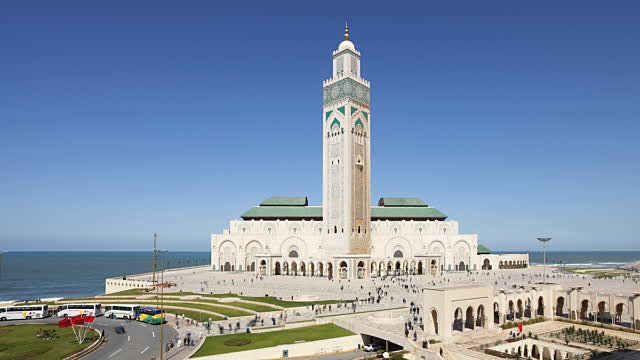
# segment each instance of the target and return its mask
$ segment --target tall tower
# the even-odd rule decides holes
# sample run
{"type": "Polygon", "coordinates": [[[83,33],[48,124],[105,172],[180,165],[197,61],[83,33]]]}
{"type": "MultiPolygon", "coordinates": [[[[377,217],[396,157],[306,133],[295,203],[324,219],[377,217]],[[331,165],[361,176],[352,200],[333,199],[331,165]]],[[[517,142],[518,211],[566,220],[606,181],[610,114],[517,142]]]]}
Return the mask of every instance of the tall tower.
{"type": "Polygon", "coordinates": [[[370,221],[371,217],[370,180],[370,83],[360,76],[360,54],[349,39],[349,31],[346,25],[344,37],[337,50],[333,52],[333,77],[323,82],[323,221],[328,236],[326,246],[335,253],[352,254],[370,254],[370,221]]]}

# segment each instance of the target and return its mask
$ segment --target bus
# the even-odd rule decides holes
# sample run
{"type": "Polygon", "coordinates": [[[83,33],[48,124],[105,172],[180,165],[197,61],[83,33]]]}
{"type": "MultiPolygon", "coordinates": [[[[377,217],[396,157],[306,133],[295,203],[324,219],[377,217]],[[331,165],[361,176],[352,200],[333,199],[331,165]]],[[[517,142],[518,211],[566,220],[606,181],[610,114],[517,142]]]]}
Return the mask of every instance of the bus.
{"type": "Polygon", "coordinates": [[[13,320],[32,319],[36,319],[48,317],[48,305],[28,305],[26,306],[20,306],[0,307],[0,321],[13,320]]]}
{"type": "Polygon", "coordinates": [[[136,320],[147,323],[152,324],[159,324],[165,322],[165,314],[163,310],[155,308],[149,307],[144,308],[139,308],[137,313],[136,320]]]}
{"type": "Polygon", "coordinates": [[[139,311],[140,305],[120,304],[111,304],[105,306],[105,311],[104,316],[110,318],[114,319],[118,318],[125,319],[135,319],[139,311]]]}
{"type": "Polygon", "coordinates": [[[68,304],[60,305],[57,309],[57,317],[69,317],[79,315],[89,315],[98,316],[102,315],[101,304],[94,303],[90,304],[68,304]]]}

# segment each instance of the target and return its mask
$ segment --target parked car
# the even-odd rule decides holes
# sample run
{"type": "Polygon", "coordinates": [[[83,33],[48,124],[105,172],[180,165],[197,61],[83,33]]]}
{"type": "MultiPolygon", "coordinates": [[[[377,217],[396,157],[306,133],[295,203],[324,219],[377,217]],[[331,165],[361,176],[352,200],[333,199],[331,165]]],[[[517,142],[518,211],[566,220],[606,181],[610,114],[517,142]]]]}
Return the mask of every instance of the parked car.
{"type": "Polygon", "coordinates": [[[368,344],[364,346],[364,351],[369,352],[371,352],[376,351],[381,349],[381,346],[377,344],[368,344]]]}

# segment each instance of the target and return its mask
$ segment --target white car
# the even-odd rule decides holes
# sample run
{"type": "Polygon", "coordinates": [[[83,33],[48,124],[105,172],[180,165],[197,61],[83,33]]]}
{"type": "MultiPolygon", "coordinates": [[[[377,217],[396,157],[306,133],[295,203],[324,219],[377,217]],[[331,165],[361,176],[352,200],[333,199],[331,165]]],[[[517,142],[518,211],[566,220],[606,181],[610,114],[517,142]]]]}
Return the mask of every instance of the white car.
{"type": "Polygon", "coordinates": [[[381,349],[381,346],[377,344],[368,344],[364,346],[364,351],[369,352],[371,352],[376,351],[381,349]]]}

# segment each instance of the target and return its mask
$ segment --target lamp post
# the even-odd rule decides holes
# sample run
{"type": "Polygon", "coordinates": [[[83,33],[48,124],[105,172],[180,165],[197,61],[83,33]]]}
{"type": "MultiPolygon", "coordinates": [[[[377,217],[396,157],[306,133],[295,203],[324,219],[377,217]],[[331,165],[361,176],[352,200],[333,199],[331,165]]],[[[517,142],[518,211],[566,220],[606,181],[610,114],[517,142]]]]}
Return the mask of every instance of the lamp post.
{"type": "MultiPolygon", "coordinates": [[[[163,342],[163,325],[166,318],[166,314],[164,310],[164,301],[163,297],[164,281],[163,277],[164,273],[164,255],[161,262],[161,277],[160,282],[156,288],[157,291],[159,287],[162,288],[160,294],[159,298],[156,290],[157,299],[160,298],[160,305],[159,307],[164,318],[161,322],[160,331],[160,360],[164,359],[163,358],[164,345],[163,342]]],[[[155,252],[164,254],[168,252],[168,250],[159,249],[155,249],[155,252]]]]}
{"type": "Polygon", "coordinates": [[[550,241],[552,238],[548,237],[550,238],[537,238],[537,240],[543,243],[543,263],[544,261],[543,270],[543,282],[546,282],[546,243],[550,241]]]}

